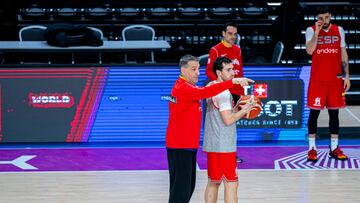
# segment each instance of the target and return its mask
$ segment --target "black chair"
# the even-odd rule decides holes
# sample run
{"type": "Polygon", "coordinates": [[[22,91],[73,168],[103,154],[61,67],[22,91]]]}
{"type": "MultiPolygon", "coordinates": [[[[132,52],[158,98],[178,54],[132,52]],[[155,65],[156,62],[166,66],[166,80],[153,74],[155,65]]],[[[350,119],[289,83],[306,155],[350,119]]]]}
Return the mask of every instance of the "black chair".
{"type": "Polygon", "coordinates": [[[27,26],[20,29],[19,34],[19,40],[22,41],[44,41],[46,40],[44,34],[44,33],[47,28],[47,27],[39,25],[30,25],[32,26],[27,26]]]}
{"type": "Polygon", "coordinates": [[[272,54],[271,59],[268,59],[271,57],[263,52],[257,51],[253,52],[250,56],[246,61],[246,63],[262,64],[265,63],[280,63],[281,58],[283,53],[284,47],[283,43],[279,41],[275,45],[272,54]]]}
{"type": "Polygon", "coordinates": [[[49,14],[48,10],[43,8],[27,8],[22,10],[22,16],[21,14],[22,19],[27,20],[48,20],[50,15],[49,14]]]}
{"type": "Polygon", "coordinates": [[[112,17],[112,13],[110,9],[106,8],[97,7],[95,8],[91,8],[87,10],[86,14],[87,18],[96,20],[96,19],[100,20],[101,19],[111,19],[112,17]]]}
{"type": "Polygon", "coordinates": [[[202,9],[200,8],[190,7],[187,7],[183,8],[179,8],[178,11],[178,15],[180,18],[189,19],[203,19],[204,17],[204,13],[202,9]]]}
{"type": "MultiPolygon", "coordinates": [[[[39,25],[30,25],[32,26],[27,26],[20,29],[19,34],[19,41],[46,41],[44,33],[47,28],[47,27],[39,25]]],[[[31,54],[22,54],[20,61],[21,64],[25,63],[24,61],[28,61],[28,57],[29,58],[32,60],[29,62],[25,62],[28,63],[38,63],[42,64],[46,63],[51,64],[51,61],[48,56],[47,58],[47,62],[42,62],[45,60],[42,55],[30,53],[31,54]]]]}
{"type": "Polygon", "coordinates": [[[149,19],[150,18],[157,19],[170,19],[174,18],[174,13],[173,9],[161,7],[157,7],[155,8],[151,8],[147,10],[149,19]]]}
{"type": "MultiPolygon", "coordinates": [[[[154,41],[155,37],[155,31],[152,27],[145,25],[132,25],[124,28],[122,32],[122,37],[124,41],[135,40],[147,40],[154,41]]],[[[151,55],[151,63],[155,63],[154,57],[154,53],[152,50],[151,55]]],[[[125,55],[125,62],[129,62],[128,60],[128,56],[126,53],[125,55]]]]}
{"type": "Polygon", "coordinates": [[[275,45],[273,52],[272,59],[272,63],[279,63],[281,59],[284,49],[284,44],[282,42],[278,41],[275,45]]]}
{"type": "Polygon", "coordinates": [[[237,38],[235,44],[240,47],[242,46],[240,46],[241,38],[240,34],[237,34],[237,38]]]}
{"type": "Polygon", "coordinates": [[[143,17],[143,16],[139,8],[125,7],[126,8],[122,8],[116,9],[116,15],[118,18],[131,19],[139,19],[143,17]]]}
{"type": "Polygon", "coordinates": [[[211,18],[222,19],[232,19],[236,18],[236,14],[235,9],[231,8],[223,7],[216,7],[218,8],[213,8],[209,9],[209,15],[211,18]]]}
{"type": "Polygon", "coordinates": [[[266,18],[268,16],[269,12],[267,8],[263,7],[249,6],[251,7],[240,8],[240,15],[242,18],[257,19],[262,18],[266,18]]]}
{"type": "Polygon", "coordinates": [[[206,54],[199,56],[199,60],[200,66],[206,66],[208,62],[208,60],[209,54],[206,54]]]}
{"type": "Polygon", "coordinates": [[[54,17],[57,19],[70,20],[80,19],[81,17],[81,13],[77,10],[79,9],[73,8],[60,8],[55,10],[57,11],[54,13],[54,17]]]}

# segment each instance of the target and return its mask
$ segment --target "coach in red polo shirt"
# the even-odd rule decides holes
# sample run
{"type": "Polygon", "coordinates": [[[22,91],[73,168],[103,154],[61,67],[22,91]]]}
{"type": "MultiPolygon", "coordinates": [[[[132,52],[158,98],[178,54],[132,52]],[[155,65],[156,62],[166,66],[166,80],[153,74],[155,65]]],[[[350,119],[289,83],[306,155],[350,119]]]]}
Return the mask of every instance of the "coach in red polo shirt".
{"type": "Polygon", "coordinates": [[[174,85],[171,92],[171,98],[169,104],[169,117],[168,126],[166,134],[166,143],[170,180],[170,190],[169,203],[182,203],[189,202],[195,187],[196,175],[196,155],[200,139],[200,132],[202,116],[201,99],[214,96],[227,89],[230,89],[235,84],[240,84],[241,86],[248,85],[248,82],[254,82],[246,78],[236,78],[207,87],[198,87],[194,84],[198,82],[200,71],[199,58],[189,55],[185,55],[180,60],[181,75],[174,85]]]}

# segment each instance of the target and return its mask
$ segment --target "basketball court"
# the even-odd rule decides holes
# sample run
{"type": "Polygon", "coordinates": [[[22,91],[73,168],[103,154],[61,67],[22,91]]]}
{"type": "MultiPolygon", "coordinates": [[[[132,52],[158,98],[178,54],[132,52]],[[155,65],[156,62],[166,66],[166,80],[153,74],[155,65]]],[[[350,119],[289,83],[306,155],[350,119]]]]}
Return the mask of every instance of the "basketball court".
{"type": "MultiPolygon", "coordinates": [[[[167,202],[168,194],[168,177],[166,151],[164,147],[130,148],[107,144],[90,145],[86,144],[10,144],[1,146],[0,153],[0,168],[1,202],[140,202],[167,202]]],[[[356,139],[340,140],[343,150],[350,158],[346,161],[339,161],[329,158],[328,140],[323,139],[318,142],[319,161],[315,163],[305,161],[308,149],[306,141],[266,142],[244,142],[239,144],[237,153],[245,162],[238,164],[239,188],[239,202],[259,203],[265,202],[359,202],[360,198],[357,194],[360,189],[359,183],[360,179],[359,171],[360,165],[360,141],[356,139]]],[[[198,153],[198,161],[197,184],[191,202],[205,202],[203,197],[207,181],[206,156],[200,149],[198,153]]],[[[360,127],[358,106],[351,106],[341,111],[340,118],[347,123],[342,123],[343,126],[352,127],[360,127]]],[[[323,111],[319,120],[319,126],[326,126],[326,115],[323,111]]],[[[223,202],[222,189],[221,185],[219,202],[223,202]]]]}
{"type": "MultiPolygon", "coordinates": [[[[210,51],[230,34],[241,51],[221,53],[216,49],[217,55],[229,57],[241,69],[233,68],[237,72],[244,72],[243,76],[255,80],[254,84],[244,87],[244,95],[253,95],[261,98],[262,110],[255,119],[241,119],[236,122],[237,138],[237,157],[244,161],[237,164],[239,184],[238,191],[238,203],[360,203],[360,33],[359,25],[360,11],[360,1],[204,1],[82,1],[2,1],[0,24],[3,29],[0,33],[0,203],[167,203],[169,196],[169,176],[167,155],[165,143],[169,117],[169,102],[180,101],[171,92],[175,81],[179,80],[179,59],[186,54],[199,56],[200,70],[197,86],[204,86],[210,81],[205,71],[207,63],[212,61],[210,51]],[[344,51],[339,46],[346,39],[351,86],[346,95],[347,106],[339,112],[340,128],[339,146],[349,158],[343,162],[329,157],[329,118],[327,110],[321,111],[318,121],[317,141],[317,162],[308,162],[308,118],[311,110],[307,106],[311,69],[311,64],[319,64],[321,76],[326,76],[335,63],[316,62],[332,59],[345,63],[344,51]],[[317,44],[322,44],[322,50],[316,49],[318,58],[308,56],[305,39],[310,34],[306,30],[320,20],[317,14],[318,7],[326,5],[331,7],[332,15],[327,17],[335,24],[344,28],[318,35],[317,44]],[[49,38],[70,40],[73,46],[54,46],[49,38]],[[65,23],[69,25],[69,32],[52,33],[51,29],[63,27],[65,23]],[[225,24],[231,22],[237,25],[236,31],[230,32],[225,24]],[[91,33],[92,41],[96,38],[96,44],[86,44],[87,33],[91,33]],[[75,35],[69,33],[80,28],[87,30],[75,35]]],[[[203,103],[195,109],[202,113],[202,126],[200,134],[200,147],[197,152],[197,172],[196,187],[189,203],[203,203],[207,181],[207,154],[203,152],[201,147],[204,135],[204,123],[207,106],[203,103]]],[[[218,203],[224,202],[224,183],[218,192],[218,203]]],[[[321,101],[317,95],[314,99],[315,105],[321,101]]],[[[188,126],[182,124],[179,133],[188,126]]],[[[337,73],[337,78],[346,76],[337,73]]]]}

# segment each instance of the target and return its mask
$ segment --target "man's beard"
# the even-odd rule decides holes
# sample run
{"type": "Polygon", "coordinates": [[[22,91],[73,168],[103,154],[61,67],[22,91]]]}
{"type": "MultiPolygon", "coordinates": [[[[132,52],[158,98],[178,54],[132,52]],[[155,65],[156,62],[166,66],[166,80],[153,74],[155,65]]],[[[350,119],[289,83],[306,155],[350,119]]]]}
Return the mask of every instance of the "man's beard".
{"type": "Polygon", "coordinates": [[[330,23],[325,26],[325,23],[324,26],[323,25],[322,29],[326,29],[325,30],[329,28],[330,23]]]}

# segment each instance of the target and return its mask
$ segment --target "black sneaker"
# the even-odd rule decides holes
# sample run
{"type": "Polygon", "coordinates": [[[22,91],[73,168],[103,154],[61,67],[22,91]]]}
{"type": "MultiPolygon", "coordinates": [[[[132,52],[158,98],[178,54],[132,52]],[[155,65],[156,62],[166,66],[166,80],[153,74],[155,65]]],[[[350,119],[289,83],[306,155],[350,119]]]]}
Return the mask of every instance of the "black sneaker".
{"type": "Polygon", "coordinates": [[[237,156],[236,157],[236,162],[239,163],[243,163],[243,159],[242,159],[237,156]]]}

